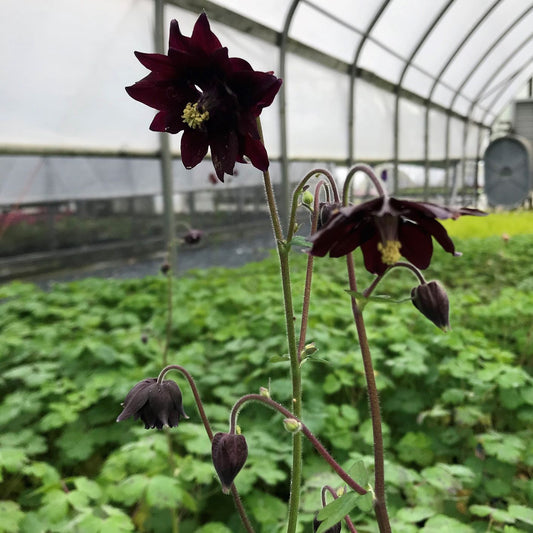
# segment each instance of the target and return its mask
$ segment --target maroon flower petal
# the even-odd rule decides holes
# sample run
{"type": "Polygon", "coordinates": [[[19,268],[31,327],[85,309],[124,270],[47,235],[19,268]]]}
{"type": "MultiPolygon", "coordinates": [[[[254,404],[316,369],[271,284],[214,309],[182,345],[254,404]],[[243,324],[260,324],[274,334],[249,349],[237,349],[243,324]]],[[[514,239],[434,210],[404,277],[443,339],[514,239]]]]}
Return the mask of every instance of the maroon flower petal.
{"type": "Polygon", "coordinates": [[[269,166],[269,160],[268,155],[264,146],[262,142],[251,137],[248,135],[245,139],[245,144],[243,152],[250,160],[253,166],[259,170],[264,171],[268,170],[269,166]]]}
{"type": "Polygon", "coordinates": [[[116,422],[122,421],[133,415],[145,405],[148,400],[149,394],[149,387],[156,382],[156,378],[148,378],[136,384],[128,393],[123,403],[123,410],[119,415],[116,422]]]}
{"type": "Polygon", "coordinates": [[[445,251],[455,255],[462,255],[455,251],[455,247],[453,242],[449,236],[446,230],[437,220],[429,219],[421,219],[416,221],[424,231],[433,236],[445,251]]]}
{"type": "Polygon", "coordinates": [[[207,153],[208,147],[208,140],[207,133],[202,130],[198,130],[186,129],[183,134],[181,142],[181,156],[184,166],[189,169],[200,163],[207,153]]]}
{"type": "Polygon", "coordinates": [[[205,13],[202,13],[196,22],[192,32],[191,41],[196,45],[200,47],[208,53],[223,47],[215,34],[211,31],[209,22],[205,13]]]}
{"type": "Polygon", "coordinates": [[[136,51],[134,53],[137,58],[141,63],[144,66],[148,69],[156,72],[162,77],[166,76],[170,76],[174,75],[175,71],[175,67],[167,55],[159,54],[145,53],[136,51]]]}
{"type": "Polygon", "coordinates": [[[361,248],[363,255],[365,267],[370,273],[381,275],[389,266],[383,263],[381,253],[378,248],[378,244],[382,241],[378,232],[377,231],[370,239],[361,244],[361,248]]]}
{"type": "Polygon", "coordinates": [[[224,132],[210,139],[211,154],[216,174],[220,181],[224,181],[224,173],[233,174],[233,170],[238,153],[238,140],[236,132],[231,130],[230,131],[224,132]]]}
{"type": "Polygon", "coordinates": [[[166,111],[160,111],[154,118],[150,126],[150,130],[155,131],[173,133],[177,133],[185,129],[185,124],[180,120],[176,119],[176,113],[169,113],[166,111]]]}
{"type": "Polygon", "coordinates": [[[433,252],[433,246],[430,234],[425,232],[420,226],[409,221],[401,221],[399,227],[399,239],[401,243],[400,253],[404,257],[419,269],[424,269],[429,266],[433,252]]]}

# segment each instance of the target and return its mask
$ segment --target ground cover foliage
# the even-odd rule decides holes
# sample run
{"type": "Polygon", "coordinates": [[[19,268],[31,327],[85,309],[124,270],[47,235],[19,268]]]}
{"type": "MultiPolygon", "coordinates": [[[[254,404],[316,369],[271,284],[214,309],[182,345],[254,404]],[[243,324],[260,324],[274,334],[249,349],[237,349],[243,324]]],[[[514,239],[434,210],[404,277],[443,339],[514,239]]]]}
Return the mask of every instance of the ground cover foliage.
{"type": "MultiPolygon", "coordinates": [[[[87,280],[57,285],[45,292],[30,284],[14,283],[0,287],[0,475],[0,532],[171,532],[171,520],[178,517],[180,533],[224,533],[242,530],[230,498],[222,494],[211,463],[209,443],[185,381],[178,373],[167,376],[180,384],[189,420],[168,431],[146,431],[139,422],[114,423],[125,395],[136,382],[161,370],[166,328],[167,279],[160,275],[138,280],[87,280]]],[[[449,289],[452,332],[444,334],[421,316],[410,303],[371,302],[365,309],[383,412],[389,509],[394,532],[430,532],[533,531],[533,264],[532,235],[517,235],[503,227],[512,237],[456,238],[455,242],[464,255],[456,259],[437,249],[426,279],[439,279],[449,289]]],[[[280,300],[278,266],[274,257],[236,270],[214,269],[191,272],[173,283],[174,307],[168,361],[185,366],[196,380],[214,431],[227,431],[228,410],[241,395],[269,386],[272,398],[289,406],[291,391],[280,300]]],[[[372,465],[371,430],[363,373],[346,287],[344,260],[317,260],[308,337],[320,349],[304,362],[304,421],[343,465],[366,476],[358,461],[372,465]]],[[[258,532],[278,532],[285,519],[291,443],[280,416],[259,405],[247,405],[238,420],[249,446],[249,459],[235,481],[258,532]]],[[[313,514],[320,508],[320,489],[325,483],[340,488],[339,480],[309,445],[304,452],[304,485],[300,531],[310,531],[313,514]]],[[[408,271],[395,270],[378,289],[398,300],[406,298],[415,282],[408,271]]],[[[371,513],[363,507],[350,513],[358,531],[377,531],[371,513]]],[[[295,296],[303,279],[305,257],[294,249],[295,296]]]]}

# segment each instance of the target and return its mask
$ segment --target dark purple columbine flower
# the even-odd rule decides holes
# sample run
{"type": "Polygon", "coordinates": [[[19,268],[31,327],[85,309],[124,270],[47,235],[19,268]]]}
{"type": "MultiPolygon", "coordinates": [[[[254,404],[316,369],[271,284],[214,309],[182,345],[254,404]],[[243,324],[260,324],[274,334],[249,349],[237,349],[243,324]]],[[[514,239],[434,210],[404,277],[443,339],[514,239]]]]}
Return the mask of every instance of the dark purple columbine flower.
{"type": "Polygon", "coordinates": [[[449,302],[447,294],[441,284],[436,281],[431,281],[427,283],[423,283],[412,289],[411,294],[412,301],[414,305],[421,313],[438,327],[444,331],[449,330],[449,302]]]}
{"type": "Polygon", "coordinates": [[[147,378],[135,385],[128,393],[123,403],[123,410],[117,418],[117,422],[122,421],[132,416],[136,420],[140,418],[144,423],[146,429],[154,428],[161,429],[165,426],[173,427],[177,427],[181,418],[187,419],[188,417],[184,411],[182,404],[182,397],[181,392],[177,384],[171,380],[164,380],[158,384],[156,378],[147,378]]]}
{"type": "Polygon", "coordinates": [[[260,170],[267,171],[269,164],[268,156],[259,135],[256,120],[263,108],[271,104],[281,85],[281,80],[269,72],[255,71],[245,59],[228,57],[228,48],[222,46],[216,35],[212,32],[206,15],[202,13],[195,24],[191,37],[183,36],[176,20],[171,21],[168,55],[135,52],[140,62],[151,71],[146,77],[126,89],[131,97],[159,111],[150,125],[150,130],[173,133],[184,132],[181,141],[181,157],[186,168],[192,168],[202,161],[209,147],[218,179],[224,182],[224,174],[233,174],[235,162],[245,162],[244,157],[248,157],[253,165],[260,170]]]}
{"type": "Polygon", "coordinates": [[[223,492],[227,494],[235,478],[245,464],[248,454],[247,444],[244,436],[242,435],[223,433],[218,433],[214,435],[212,442],[212,459],[214,466],[222,485],[223,492]]]}
{"type": "Polygon", "coordinates": [[[373,274],[381,274],[391,265],[397,262],[402,256],[421,270],[429,266],[433,252],[432,236],[444,250],[454,255],[459,255],[445,229],[436,219],[456,219],[462,215],[472,215],[481,216],[487,214],[476,209],[464,208],[450,208],[431,203],[401,200],[385,196],[381,196],[355,206],[344,207],[332,215],[325,227],[311,236],[310,240],[313,244],[310,253],[315,256],[324,256],[329,252],[330,257],[341,257],[351,252],[360,246],[362,250],[366,269],[373,274]]]}

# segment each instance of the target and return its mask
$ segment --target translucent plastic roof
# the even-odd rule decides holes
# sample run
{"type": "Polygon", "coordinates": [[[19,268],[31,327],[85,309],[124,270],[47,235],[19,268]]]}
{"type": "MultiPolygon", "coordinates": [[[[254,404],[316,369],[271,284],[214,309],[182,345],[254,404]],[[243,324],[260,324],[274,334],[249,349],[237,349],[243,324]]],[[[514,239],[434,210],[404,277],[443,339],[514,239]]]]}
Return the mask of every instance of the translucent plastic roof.
{"type": "MultiPolygon", "coordinates": [[[[413,161],[478,154],[480,136],[533,74],[533,0],[167,0],[165,12],[165,29],[172,18],[177,18],[184,33],[189,34],[199,13],[205,10],[215,31],[232,56],[245,57],[256,70],[273,70],[284,79],[286,120],[280,119],[281,97],[261,115],[271,158],[285,153],[289,159],[374,160],[396,159],[413,161]]],[[[154,52],[154,0],[1,0],[0,43],[2,62],[0,147],[3,153],[106,153],[155,154],[158,148],[158,136],[147,129],[154,112],[129,98],[123,89],[147,74],[132,54],[134,50],[154,52]]],[[[172,141],[172,150],[178,154],[179,142],[172,141]]]]}

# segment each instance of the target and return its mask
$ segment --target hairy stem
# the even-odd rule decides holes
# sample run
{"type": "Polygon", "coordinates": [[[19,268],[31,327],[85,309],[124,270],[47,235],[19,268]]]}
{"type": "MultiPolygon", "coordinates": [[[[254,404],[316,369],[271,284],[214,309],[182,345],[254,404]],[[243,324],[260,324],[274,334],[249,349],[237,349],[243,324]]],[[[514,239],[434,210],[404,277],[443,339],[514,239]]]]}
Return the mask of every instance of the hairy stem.
{"type": "Polygon", "coordinates": [[[366,174],[367,176],[372,182],[376,188],[379,196],[388,197],[388,193],[383,187],[381,182],[377,176],[372,168],[368,164],[359,163],[352,167],[349,172],[345,181],[343,191],[343,197],[344,205],[348,205],[350,193],[350,187],[351,181],[356,172],[360,171],[366,174]]]}
{"type": "MultiPolygon", "coordinates": [[[[278,212],[270,175],[267,169],[263,174],[265,192],[274,234],[277,244],[278,255],[280,264],[285,319],[291,375],[293,408],[295,416],[300,417],[302,409],[302,398],[301,373],[296,342],[294,308],[292,298],[289,258],[289,248],[283,238],[281,223],[278,212]]],[[[300,500],[302,469],[302,435],[296,432],[293,437],[292,463],[290,485],[290,491],[287,533],[295,533],[298,521],[298,515],[300,500]]],[[[257,122],[259,135],[263,139],[261,124],[258,117],[257,122]]]]}
{"type": "Polygon", "coordinates": [[[300,424],[301,428],[296,434],[302,433],[335,471],[352,489],[362,495],[368,493],[365,489],[355,482],[335,460],[331,455],[301,420],[290,411],[280,404],[265,396],[258,394],[249,394],[240,398],[234,405],[231,412],[229,433],[235,434],[238,413],[243,405],[247,402],[253,401],[260,402],[266,405],[282,414],[286,417],[294,420],[300,424]]]}
{"type": "MultiPolygon", "coordinates": [[[[384,461],[384,452],[381,417],[378,392],[376,384],[372,360],[367,337],[365,325],[362,313],[358,306],[356,299],[352,295],[351,300],[352,310],[357,330],[364,367],[371,417],[373,436],[375,477],[374,482],[375,498],[374,507],[380,533],[391,533],[391,529],[386,505],[385,494],[384,461]]],[[[350,290],[357,291],[357,287],[352,252],[346,256],[350,290]]]]}
{"type": "MultiPolygon", "coordinates": [[[[171,370],[178,370],[188,381],[196,403],[197,408],[205,429],[210,441],[213,441],[213,433],[202,403],[197,387],[193,378],[189,372],[182,366],[173,364],[165,367],[160,373],[157,379],[158,384],[162,382],[167,372],[171,370]]],[[[234,484],[232,484],[231,491],[235,505],[245,528],[248,533],[255,533],[252,525],[248,517],[241,500],[238,492],[234,484]]]]}

